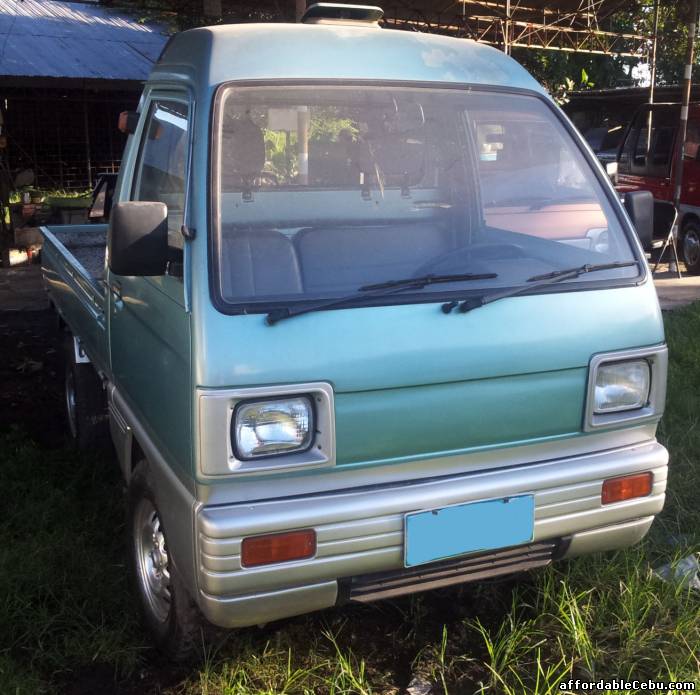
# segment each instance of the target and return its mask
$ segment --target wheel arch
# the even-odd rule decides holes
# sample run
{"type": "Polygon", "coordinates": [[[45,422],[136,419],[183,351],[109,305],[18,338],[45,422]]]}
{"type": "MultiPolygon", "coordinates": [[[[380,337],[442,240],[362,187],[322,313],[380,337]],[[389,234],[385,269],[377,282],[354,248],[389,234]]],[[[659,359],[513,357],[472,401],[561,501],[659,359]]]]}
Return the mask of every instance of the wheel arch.
{"type": "Polygon", "coordinates": [[[688,212],[683,215],[679,226],[681,230],[685,228],[686,225],[693,222],[700,225],[700,215],[694,212],[688,212]]]}
{"type": "Polygon", "coordinates": [[[143,449],[136,436],[132,434],[130,452],[129,454],[130,458],[128,462],[128,466],[129,478],[132,475],[135,468],[139,462],[147,458],[143,449]]]}
{"type": "Polygon", "coordinates": [[[52,299],[49,299],[49,305],[54,314],[55,328],[59,336],[66,332],[72,333],[62,315],[56,306],[52,299]]]}

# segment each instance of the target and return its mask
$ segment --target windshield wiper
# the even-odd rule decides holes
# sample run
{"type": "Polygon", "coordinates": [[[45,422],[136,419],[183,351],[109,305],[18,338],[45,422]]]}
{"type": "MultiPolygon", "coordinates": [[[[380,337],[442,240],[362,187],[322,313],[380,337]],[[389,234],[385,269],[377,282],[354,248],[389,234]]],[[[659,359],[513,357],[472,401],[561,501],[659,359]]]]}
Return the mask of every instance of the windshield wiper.
{"type": "Polygon", "coordinates": [[[479,274],[469,273],[462,274],[442,275],[432,275],[430,274],[418,277],[393,280],[375,284],[366,285],[359,288],[359,291],[369,291],[395,287],[408,286],[416,286],[423,287],[433,284],[446,283],[464,281],[471,281],[496,278],[497,273],[483,273],[479,274]]]}
{"type": "Polygon", "coordinates": [[[460,313],[465,313],[474,309],[499,300],[515,296],[537,288],[575,278],[587,273],[633,266],[638,266],[638,261],[616,261],[611,263],[594,265],[588,264],[572,268],[558,270],[528,278],[526,282],[532,284],[526,284],[513,288],[460,301],[447,302],[442,305],[442,311],[447,314],[457,307],[460,313]]]}
{"type": "Polygon", "coordinates": [[[589,272],[593,272],[624,267],[636,266],[638,261],[617,261],[605,264],[594,264],[596,265],[586,264],[572,268],[556,270],[548,273],[532,276],[526,280],[529,282],[542,280],[562,278],[562,276],[567,276],[576,277],[589,272]]]}
{"type": "Polygon", "coordinates": [[[266,317],[266,323],[271,326],[282,320],[309,313],[326,309],[336,308],[360,299],[364,299],[368,297],[385,296],[411,289],[420,289],[433,284],[490,279],[497,277],[497,273],[483,273],[479,274],[465,273],[464,274],[442,275],[428,275],[412,278],[408,278],[361,286],[355,293],[343,297],[326,300],[315,304],[296,307],[284,307],[270,311],[266,317]]]}

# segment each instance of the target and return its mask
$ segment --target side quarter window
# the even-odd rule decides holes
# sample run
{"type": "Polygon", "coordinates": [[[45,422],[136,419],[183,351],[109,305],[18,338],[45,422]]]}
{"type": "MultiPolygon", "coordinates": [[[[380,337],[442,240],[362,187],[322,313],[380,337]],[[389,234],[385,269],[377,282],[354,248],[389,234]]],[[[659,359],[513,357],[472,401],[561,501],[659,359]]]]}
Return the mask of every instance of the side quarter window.
{"type": "Polygon", "coordinates": [[[181,229],[184,219],[184,207],[186,191],[186,172],[188,148],[189,115],[187,106],[181,102],[169,100],[154,100],[150,105],[147,120],[144,126],[132,187],[132,200],[138,201],[163,202],[168,206],[168,217],[169,246],[174,249],[182,249],[183,243],[181,229]]]}

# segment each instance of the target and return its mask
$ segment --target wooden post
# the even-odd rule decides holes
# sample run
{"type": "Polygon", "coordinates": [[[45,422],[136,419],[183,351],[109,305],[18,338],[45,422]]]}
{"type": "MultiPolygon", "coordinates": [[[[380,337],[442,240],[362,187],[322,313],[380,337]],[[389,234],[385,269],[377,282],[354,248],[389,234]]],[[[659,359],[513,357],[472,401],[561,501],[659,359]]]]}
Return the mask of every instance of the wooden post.
{"type": "MultiPolygon", "coordinates": [[[[297,142],[298,168],[298,183],[302,185],[308,185],[308,151],[309,129],[309,110],[307,106],[300,106],[298,113],[297,142]]],[[[302,17],[306,10],[306,0],[296,0],[296,22],[300,22],[302,17]]]]}
{"type": "Polygon", "coordinates": [[[694,46],[698,14],[698,0],[691,0],[691,14],[688,21],[688,36],[685,68],[684,73],[681,113],[677,139],[674,196],[674,203],[679,213],[683,176],[683,169],[684,155],[692,81],[692,71],[694,56],[694,46]]]}
{"type": "Polygon", "coordinates": [[[309,136],[310,112],[308,106],[298,106],[298,129],[297,133],[298,153],[298,183],[302,185],[308,185],[309,179],[309,136]]]}
{"type": "MultiPolygon", "coordinates": [[[[680,209],[683,177],[685,146],[692,82],[692,69],[694,58],[694,46],[698,16],[698,0],[691,0],[690,15],[688,19],[688,34],[686,60],[684,76],[682,102],[675,155],[675,170],[673,202],[677,212],[676,225],[672,231],[673,237],[673,246],[674,256],[676,253],[676,243],[678,236],[678,226],[681,220],[681,213],[680,209]]],[[[676,271],[681,278],[680,268],[676,265],[676,271]]]]}
{"type": "Polygon", "coordinates": [[[504,52],[509,56],[511,51],[510,46],[511,15],[511,5],[510,0],[506,0],[506,15],[504,31],[504,52]]]}
{"type": "MultiPolygon", "coordinates": [[[[658,34],[659,12],[659,0],[654,0],[653,38],[651,59],[650,80],[649,101],[650,105],[654,103],[655,90],[656,72],[658,34]]],[[[650,109],[647,120],[647,136],[646,153],[648,158],[651,148],[652,122],[652,113],[650,109]]]]}
{"type": "Polygon", "coordinates": [[[93,186],[93,182],[91,166],[91,153],[89,131],[89,126],[87,102],[86,97],[84,93],[83,102],[84,130],[85,136],[85,148],[88,182],[88,186],[91,190],[93,186]]]}
{"type": "Polygon", "coordinates": [[[654,0],[653,36],[651,57],[650,78],[649,103],[654,103],[657,59],[658,30],[659,22],[659,0],[654,0]]]}
{"type": "Polygon", "coordinates": [[[56,127],[56,134],[58,154],[59,176],[60,188],[65,189],[64,176],[62,144],[62,140],[60,124],[61,120],[60,116],[55,119],[56,127]]]}

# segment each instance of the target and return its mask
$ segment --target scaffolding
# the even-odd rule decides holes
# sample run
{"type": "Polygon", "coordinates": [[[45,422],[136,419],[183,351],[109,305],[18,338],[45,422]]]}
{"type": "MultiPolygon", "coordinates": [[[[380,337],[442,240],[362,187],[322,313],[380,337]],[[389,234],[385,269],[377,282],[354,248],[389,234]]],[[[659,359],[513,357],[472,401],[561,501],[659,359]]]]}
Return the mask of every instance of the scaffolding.
{"type": "Polygon", "coordinates": [[[396,0],[384,4],[385,14],[384,25],[392,28],[438,33],[472,39],[494,45],[509,53],[512,47],[519,47],[560,51],[625,56],[646,59],[652,50],[653,36],[615,31],[612,27],[612,16],[631,4],[622,0],[561,0],[554,2],[539,0],[460,0],[456,2],[431,2],[424,0],[396,0]]]}

